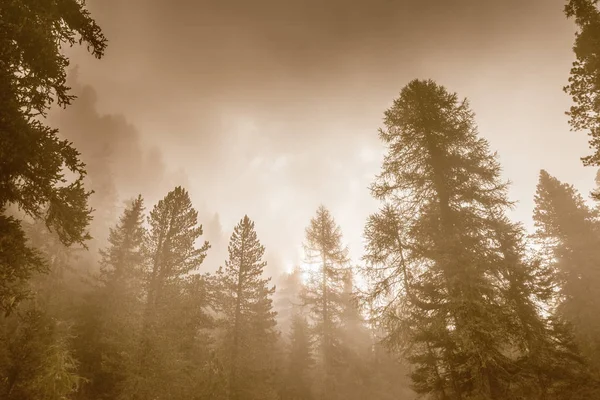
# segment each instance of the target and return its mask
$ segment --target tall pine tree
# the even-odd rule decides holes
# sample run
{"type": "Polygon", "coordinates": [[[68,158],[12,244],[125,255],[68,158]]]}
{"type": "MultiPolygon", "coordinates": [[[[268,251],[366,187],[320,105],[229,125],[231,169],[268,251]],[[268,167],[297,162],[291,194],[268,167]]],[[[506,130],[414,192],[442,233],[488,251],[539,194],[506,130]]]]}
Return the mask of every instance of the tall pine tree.
{"type": "Polygon", "coordinates": [[[571,322],[584,353],[589,356],[596,366],[600,367],[600,302],[600,268],[597,263],[600,258],[600,225],[596,215],[585,203],[581,196],[572,185],[562,183],[542,169],[540,176],[535,198],[534,220],[536,228],[535,235],[550,257],[550,265],[555,268],[559,278],[560,297],[558,309],[560,316],[571,322]]]}
{"type": "MultiPolygon", "coordinates": [[[[385,129],[380,130],[380,137],[388,148],[381,172],[372,186],[372,194],[384,203],[380,212],[370,217],[366,227],[368,272],[371,284],[370,297],[387,332],[387,343],[393,346],[403,345],[412,367],[413,388],[419,393],[435,395],[442,399],[487,398],[500,399],[522,396],[531,382],[530,375],[535,373],[533,367],[523,368],[528,359],[523,322],[510,302],[527,302],[534,295],[527,284],[531,273],[523,263],[518,230],[508,230],[504,214],[511,204],[507,199],[505,183],[500,180],[500,167],[484,139],[478,137],[473,114],[466,101],[432,81],[413,80],[403,89],[391,108],[385,112],[385,129]],[[511,291],[523,291],[516,297],[510,298],[511,291]]],[[[527,304],[528,318],[542,324],[538,309],[527,304]]],[[[544,397],[538,380],[533,397],[544,397]]]]}
{"type": "Polygon", "coordinates": [[[514,347],[511,351],[518,359],[518,367],[521,372],[514,376],[522,382],[520,394],[528,398],[559,399],[590,398],[594,389],[588,367],[581,355],[570,328],[563,319],[555,315],[552,305],[555,299],[556,276],[551,267],[544,263],[539,256],[527,256],[526,242],[522,227],[509,221],[506,216],[496,216],[491,218],[495,226],[494,237],[496,244],[495,258],[496,272],[504,282],[501,292],[503,299],[502,307],[512,328],[511,332],[514,347]]]}
{"type": "Polygon", "coordinates": [[[142,300],[142,270],[145,260],[143,249],[145,230],[143,226],[144,216],[144,208],[142,196],[138,196],[126,208],[117,225],[110,230],[107,247],[101,251],[101,272],[96,287],[88,297],[80,312],[80,328],[78,334],[78,358],[82,362],[81,370],[90,383],[83,386],[81,393],[93,393],[98,399],[113,399],[117,397],[120,387],[133,367],[132,363],[141,324],[142,300]]]}
{"type": "Polygon", "coordinates": [[[247,215],[235,227],[229,243],[229,258],[217,272],[216,277],[221,289],[217,301],[219,311],[223,314],[223,322],[225,333],[223,346],[224,356],[228,370],[229,400],[246,400],[271,399],[276,397],[274,374],[274,351],[277,340],[275,313],[272,309],[272,296],[276,287],[269,287],[270,278],[263,278],[263,272],[266,262],[262,261],[265,250],[258,240],[254,225],[247,215]]]}
{"type": "Polygon", "coordinates": [[[138,371],[130,377],[126,386],[126,395],[132,398],[144,399],[151,396],[158,399],[171,398],[180,390],[179,379],[184,379],[181,349],[178,345],[180,316],[177,312],[184,296],[184,289],[187,276],[198,269],[205,257],[210,246],[207,241],[201,247],[196,247],[196,242],[203,232],[202,227],[197,221],[197,212],[192,206],[188,192],[181,187],[176,187],[155,205],[148,218],[148,232],[144,245],[146,261],[143,279],[146,294],[141,342],[138,360],[138,371]]]}
{"type": "Polygon", "coordinates": [[[342,233],[330,213],[324,206],[320,206],[306,229],[306,236],[304,247],[307,263],[317,266],[309,271],[309,278],[301,295],[303,305],[308,307],[317,343],[318,365],[320,369],[320,398],[333,399],[339,392],[339,370],[341,359],[341,347],[340,340],[341,318],[344,311],[343,296],[345,285],[344,279],[347,271],[348,251],[342,244],[342,233]]]}

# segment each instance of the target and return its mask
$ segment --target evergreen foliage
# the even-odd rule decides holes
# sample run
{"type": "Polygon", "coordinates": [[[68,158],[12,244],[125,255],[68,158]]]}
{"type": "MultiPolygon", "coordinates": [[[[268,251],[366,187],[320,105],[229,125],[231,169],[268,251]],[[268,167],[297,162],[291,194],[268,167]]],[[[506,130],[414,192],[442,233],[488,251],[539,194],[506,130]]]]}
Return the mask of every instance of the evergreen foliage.
{"type": "Polygon", "coordinates": [[[540,176],[535,198],[534,220],[536,228],[535,237],[549,256],[546,260],[548,267],[554,269],[559,282],[558,317],[571,323],[582,351],[600,368],[600,305],[598,301],[600,294],[600,268],[595,260],[600,256],[600,231],[596,212],[588,207],[581,196],[572,185],[562,183],[542,169],[540,176]]]}
{"type": "MultiPolygon", "coordinates": [[[[245,215],[233,229],[225,263],[214,274],[210,264],[226,255],[220,214],[209,214],[205,232],[187,190],[177,185],[146,214],[142,195],[128,202],[117,222],[116,203],[125,190],[128,194],[160,176],[155,169],[132,174],[111,166],[110,153],[117,147],[122,155],[133,149],[114,137],[124,132],[111,122],[83,134],[64,135],[47,125],[46,115],[53,103],[66,108],[74,98],[66,84],[67,57],[63,46],[85,45],[93,57],[102,58],[107,40],[81,0],[1,0],[0,5],[0,314],[0,400],[405,400],[420,398],[443,400],[583,400],[600,398],[600,208],[589,205],[574,188],[541,171],[535,199],[533,237],[507,216],[512,204],[496,157],[479,133],[469,103],[432,80],[412,80],[386,112],[380,138],[387,149],[381,170],[369,190],[382,207],[365,222],[363,265],[354,266],[331,211],[320,205],[305,231],[303,265],[277,278],[277,289],[265,272],[267,258],[280,255],[281,249],[264,249],[252,220],[245,215]],[[80,137],[82,155],[63,137],[80,137]],[[107,136],[95,135],[98,130],[109,130],[107,136]]],[[[567,0],[564,12],[578,27],[573,48],[576,58],[566,90],[575,103],[569,112],[571,128],[588,132],[593,153],[583,159],[584,165],[600,165],[600,11],[597,0],[567,0]]],[[[68,130],[86,129],[87,117],[62,125],[68,130]]],[[[129,126],[125,135],[136,136],[129,126]]]]}
{"type": "Polygon", "coordinates": [[[233,400],[268,399],[276,397],[275,381],[273,376],[275,371],[274,356],[275,345],[278,337],[275,318],[276,314],[272,309],[272,297],[276,287],[269,287],[270,278],[263,278],[263,272],[266,262],[262,260],[265,250],[258,239],[253,222],[245,215],[234,229],[228,248],[229,258],[216,274],[220,290],[217,302],[218,309],[223,315],[222,322],[224,333],[223,351],[227,363],[229,388],[229,398],[233,400]]]}
{"type": "Polygon", "coordinates": [[[443,399],[466,398],[509,398],[522,395],[525,391],[542,392],[555,381],[538,380],[532,388],[531,376],[540,373],[530,362],[541,354],[532,354],[532,326],[536,326],[536,342],[551,343],[551,339],[539,311],[532,303],[535,295],[529,284],[536,274],[532,265],[525,264],[519,228],[510,225],[504,216],[511,203],[507,200],[505,183],[500,180],[500,168],[486,141],[478,136],[473,114],[466,101],[432,81],[413,80],[405,87],[385,115],[385,129],[380,130],[380,136],[388,149],[381,172],[371,188],[373,195],[384,203],[381,212],[370,217],[365,233],[368,243],[366,260],[373,267],[368,271],[372,281],[371,300],[379,306],[379,315],[387,329],[387,342],[392,345],[403,343],[407,358],[415,366],[412,375],[413,387],[419,393],[435,395],[443,399]]]}
{"type": "Polygon", "coordinates": [[[20,221],[6,215],[8,206],[15,206],[28,216],[44,221],[49,228],[56,231],[63,244],[83,244],[90,237],[86,230],[92,213],[87,204],[90,193],[82,185],[85,169],[77,151],[69,142],[59,139],[57,131],[43,124],[43,117],[53,101],[64,107],[70,104],[72,99],[65,84],[66,68],[70,61],[61,51],[61,46],[86,43],[92,54],[98,58],[102,57],[107,41],[81,0],[68,0],[50,2],[7,0],[0,4],[0,222],[0,266],[2,281],[0,288],[0,306],[7,315],[21,301],[27,297],[27,281],[33,273],[45,271],[43,262],[36,252],[26,243],[20,221]],[[66,171],[74,178],[67,178],[66,171]]]}
{"type": "Polygon", "coordinates": [[[600,92],[600,11],[597,4],[597,0],[569,0],[564,10],[567,18],[573,18],[579,30],[576,34],[573,48],[576,58],[570,72],[569,83],[563,90],[572,97],[574,104],[568,112],[570,125],[575,130],[585,130],[590,137],[589,142],[595,153],[582,158],[585,165],[600,165],[600,104],[598,96],[600,92]]]}
{"type": "Polygon", "coordinates": [[[320,370],[319,385],[319,391],[321,398],[335,399],[340,393],[337,380],[337,371],[341,362],[341,354],[340,331],[342,316],[344,310],[343,303],[344,280],[348,261],[347,248],[343,247],[341,230],[329,212],[324,206],[320,206],[306,229],[306,236],[304,247],[307,263],[318,266],[310,271],[308,281],[301,295],[302,304],[309,309],[312,326],[317,344],[317,359],[320,370]]]}

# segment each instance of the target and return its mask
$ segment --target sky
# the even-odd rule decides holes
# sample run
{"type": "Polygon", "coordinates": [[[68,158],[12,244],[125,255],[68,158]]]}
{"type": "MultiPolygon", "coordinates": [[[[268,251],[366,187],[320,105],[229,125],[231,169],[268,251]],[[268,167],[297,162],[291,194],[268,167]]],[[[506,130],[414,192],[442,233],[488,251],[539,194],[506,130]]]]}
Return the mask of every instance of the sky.
{"type": "Polygon", "coordinates": [[[367,188],[379,170],[384,150],[377,133],[382,124],[383,113],[411,79],[432,79],[469,100],[482,135],[498,153],[505,179],[511,180],[510,197],[519,203],[510,215],[530,228],[535,187],[541,167],[563,181],[574,184],[586,197],[594,184],[595,169],[582,167],[580,157],[588,154],[586,134],[570,132],[565,114],[571,100],[562,92],[574,57],[571,50],[575,26],[562,14],[563,0],[360,0],[356,1],[326,0],[88,0],[88,7],[110,42],[103,60],[96,60],[79,47],[68,51],[74,68],[69,78],[78,97],[71,109],[54,113],[53,121],[89,157],[104,160],[96,167],[113,175],[113,194],[122,200],[141,192],[149,208],[175,185],[185,185],[211,238],[217,243],[221,225],[224,239],[207,258],[214,267],[226,257],[226,240],[244,213],[254,220],[273,274],[297,264],[304,231],[319,204],[327,206],[340,225],[355,263],[362,255],[362,231],[367,217],[379,207],[367,188]]]}

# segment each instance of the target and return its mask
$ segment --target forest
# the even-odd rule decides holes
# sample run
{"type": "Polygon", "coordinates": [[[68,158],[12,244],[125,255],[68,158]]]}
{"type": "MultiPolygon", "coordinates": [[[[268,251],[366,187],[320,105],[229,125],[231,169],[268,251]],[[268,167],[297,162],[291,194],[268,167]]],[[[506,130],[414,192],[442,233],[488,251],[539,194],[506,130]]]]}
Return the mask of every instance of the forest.
{"type": "MultiPolygon", "coordinates": [[[[64,133],[72,129],[65,118],[57,129],[54,117],[73,108],[78,116],[86,112],[77,103],[93,96],[72,80],[68,48],[83,48],[100,63],[116,37],[107,38],[83,0],[0,0],[0,399],[7,400],[393,400],[426,399],[437,400],[600,400],[600,171],[593,192],[586,194],[542,168],[534,194],[533,231],[510,216],[514,203],[497,154],[478,127],[476,114],[468,99],[432,79],[410,79],[382,112],[382,125],[371,127],[386,152],[368,190],[378,207],[363,224],[364,249],[360,258],[352,257],[335,210],[322,203],[305,222],[301,262],[286,271],[269,268],[258,219],[241,214],[236,225],[224,227],[226,241],[208,240],[207,233],[221,231],[220,222],[203,214],[184,185],[176,185],[153,201],[143,191],[119,204],[112,181],[126,175],[138,183],[142,179],[125,168],[111,176],[92,154],[104,151],[93,137],[86,143],[64,133]],[[228,255],[207,269],[207,260],[219,247],[228,255]]],[[[572,68],[555,94],[568,96],[573,104],[566,112],[573,136],[587,134],[591,153],[580,158],[586,168],[600,168],[600,10],[597,0],[567,0],[562,16],[575,24],[572,68]]],[[[130,148],[121,148],[131,158],[137,157],[130,148]]],[[[110,122],[98,120],[98,132],[110,122]]]]}

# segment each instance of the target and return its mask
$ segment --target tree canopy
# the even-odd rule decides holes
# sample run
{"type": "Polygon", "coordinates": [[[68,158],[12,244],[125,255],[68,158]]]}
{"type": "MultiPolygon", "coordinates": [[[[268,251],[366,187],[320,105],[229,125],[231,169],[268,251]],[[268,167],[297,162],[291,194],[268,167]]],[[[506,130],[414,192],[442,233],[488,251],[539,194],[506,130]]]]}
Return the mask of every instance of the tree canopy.
{"type": "MultiPolygon", "coordinates": [[[[42,263],[25,243],[19,221],[5,215],[9,206],[14,206],[30,217],[44,220],[48,227],[56,231],[61,241],[68,246],[74,243],[83,244],[90,237],[86,230],[91,218],[91,210],[87,204],[90,193],[84,187],[85,165],[79,158],[79,153],[68,141],[59,138],[58,131],[45,125],[43,118],[53,101],[65,108],[73,99],[65,82],[69,60],[62,52],[63,45],[85,44],[94,57],[101,58],[106,46],[106,39],[81,0],[66,0],[46,2],[27,0],[5,0],[0,5],[0,116],[0,215],[3,227],[0,240],[8,245],[0,245],[2,268],[13,271],[6,278],[15,287],[23,287],[31,272],[43,270],[42,263]]],[[[7,308],[17,303],[25,293],[21,288],[18,293],[0,293],[0,302],[7,308]]]]}

